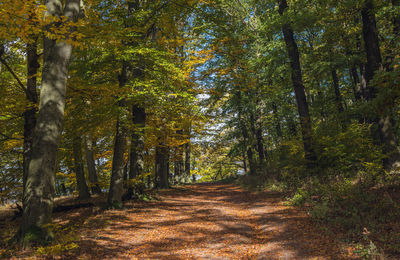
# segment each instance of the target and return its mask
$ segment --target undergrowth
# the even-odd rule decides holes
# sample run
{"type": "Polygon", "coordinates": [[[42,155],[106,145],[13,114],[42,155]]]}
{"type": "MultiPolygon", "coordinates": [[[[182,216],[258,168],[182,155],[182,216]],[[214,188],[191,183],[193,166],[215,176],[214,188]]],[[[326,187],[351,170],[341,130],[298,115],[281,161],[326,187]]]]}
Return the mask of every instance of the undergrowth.
{"type": "MultiPolygon", "coordinates": [[[[103,213],[106,210],[110,209],[104,201],[105,197],[100,200],[93,198],[93,202],[98,206],[93,206],[89,208],[79,209],[75,212],[64,212],[60,213],[58,222],[47,225],[49,229],[54,236],[51,242],[43,244],[36,244],[22,252],[20,246],[17,244],[10,245],[4,242],[13,237],[18,227],[17,222],[5,223],[0,231],[0,259],[11,258],[18,253],[19,257],[35,258],[34,257],[49,259],[62,257],[67,259],[76,255],[77,251],[81,249],[79,247],[80,235],[83,230],[89,230],[95,228],[104,228],[112,224],[112,219],[104,218],[103,213]]],[[[135,201],[150,201],[159,200],[154,192],[147,190],[143,190],[135,189],[132,198],[135,201]]]]}
{"type": "Polygon", "coordinates": [[[400,213],[399,198],[400,185],[393,185],[384,184],[371,186],[356,180],[352,180],[348,179],[340,181],[334,181],[322,183],[317,180],[313,180],[298,188],[289,187],[287,183],[281,182],[274,179],[260,183],[259,179],[254,176],[245,176],[239,179],[240,184],[247,189],[259,191],[264,190],[284,192],[283,194],[291,205],[304,208],[319,227],[329,233],[337,235],[345,244],[350,245],[354,248],[354,252],[361,257],[368,259],[383,255],[383,252],[396,257],[400,257],[400,213]]]}
{"type": "Polygon", "coordinates": [[[330,129],[325,128],[317,129],[316,133],[321,135],[315,147],[318,157],[316,167],[312,169],[307,169],[303,151],[302,142],[298,140],[290,140],[285,142],[274,151],[270,153],[270,161],[265,170],[268,174],[253,176],[247,175],[240,177],[239,184],[248,189],[255,190],[270,190],[281,191],[291,205],[305,208],[310,216],[320,228],[334,234],[346,244],[352,246],[356,254],[365,259],[376,259],[386,254],[396,258],[400,256],[400,174],[395,171],[389,173],[383,170],[382,165],[383,156],[380,148],[374,144],[369,136],[369,128],[354,123],[344,132],[337,134],[329,133],[330,129]]]}

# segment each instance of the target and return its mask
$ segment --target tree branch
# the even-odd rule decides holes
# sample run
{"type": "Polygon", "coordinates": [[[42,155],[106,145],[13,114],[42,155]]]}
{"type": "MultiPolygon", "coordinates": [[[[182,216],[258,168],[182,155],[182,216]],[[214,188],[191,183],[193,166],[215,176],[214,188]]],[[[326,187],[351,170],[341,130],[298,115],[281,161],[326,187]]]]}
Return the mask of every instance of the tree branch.
{"type": "Polygon", "coordinates": [[[1,136],[5,138],[1,140],[0,141],[4,142],[2,141],[13,140],[21,140],[21,138],[16,138],[10,137],[2,133],[0,133],[0,137],[1,136]]]}
{"type": "MultiPolygon", "coordinates": [[[[2,57],[2,55],[0,55],[0,61],[7,69],[12,75],[18,83],[18,84],[27,96],[27,90],[22,82],[19,78],[14,72],[12,69],[2,57]]],[[[1,52],[0,54],[2,54],[1,52]]]]}
{"type": "Polygon", "coordinates": [[[156,14],[163,9],[170,3],[172,2],[172,0],[168,0],[159,7],[153,11],[153,13],[144,21],[143,26],[144,26],[152,19],[153,19],[156,14]]]}

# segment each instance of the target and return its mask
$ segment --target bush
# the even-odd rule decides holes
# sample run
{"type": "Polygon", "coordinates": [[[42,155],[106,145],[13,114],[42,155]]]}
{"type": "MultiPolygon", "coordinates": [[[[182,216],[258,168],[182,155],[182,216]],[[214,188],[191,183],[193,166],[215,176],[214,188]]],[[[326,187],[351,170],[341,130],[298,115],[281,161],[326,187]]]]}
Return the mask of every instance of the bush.
{"type": "Polygon", "coordinates": [[[355,177],[360,171],[376,174],[383,174],[382,167],[381,168],[383,156],[380,148],[375,145],[371,139],[370,130],[366,125],[354,123],[347,127],[345,131],[330,135],[324,135],[324,128],[317,132],[318,135],[316,147],[316,151],[318,155],[318,169],[320,177],[320,180],[326,179],[349,178],[355,177]]]}

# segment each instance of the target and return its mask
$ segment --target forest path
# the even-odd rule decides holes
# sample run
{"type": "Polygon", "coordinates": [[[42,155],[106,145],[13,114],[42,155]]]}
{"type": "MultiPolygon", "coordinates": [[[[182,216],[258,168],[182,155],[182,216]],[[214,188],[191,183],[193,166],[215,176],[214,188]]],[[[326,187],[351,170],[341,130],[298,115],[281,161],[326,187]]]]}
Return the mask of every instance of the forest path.
{"type": "Polygon", "coordinates": [[[123,210],[110,210],[96,216],[109,224],[103,227],[95,227],[96,219],[91,219],[87,229],[80,234],[79,249],[75,256],[80,258],[101,259],[107,258],[138,259],[342,259],[347,258],[340,254],[339,246],[312,226],[308,217],[300,211],[283,205],[279,194],[270,192],[260,193],[250,193],[236,186],[224,184],[198,184],[179,189],[160,191],[161,201],[146,202],[127,204],[123,210]]]}

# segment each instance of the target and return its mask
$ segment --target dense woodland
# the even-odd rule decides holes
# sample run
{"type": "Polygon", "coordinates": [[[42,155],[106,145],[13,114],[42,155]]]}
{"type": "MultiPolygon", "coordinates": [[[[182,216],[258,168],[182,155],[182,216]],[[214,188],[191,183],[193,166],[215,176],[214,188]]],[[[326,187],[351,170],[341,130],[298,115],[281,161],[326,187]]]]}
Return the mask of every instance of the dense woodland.
{"type": "Polygon", "coordinates": [[[400,255],[400,168],[399,130],[400,62],[400,0],[366,0],[353,1],[335,0],[123,0],[119,1],[95,0],[14,0],[0,2],[0,198],[3,205],[18,205],[21,217],[9,243],[27,248],[54,240],[51,224],[56,197],[77,196],[80,202],[98,196],[105,197],[107,208],[120,209],[128,200],[140,200],[151,189],[167,189],[175,185],[226,180],[233,181],[251,190],[278,190],[292,205],[303,207],[314,221],[329,231],[343,233],[345,242],[356,244],[361,256],[400,255]]]}

